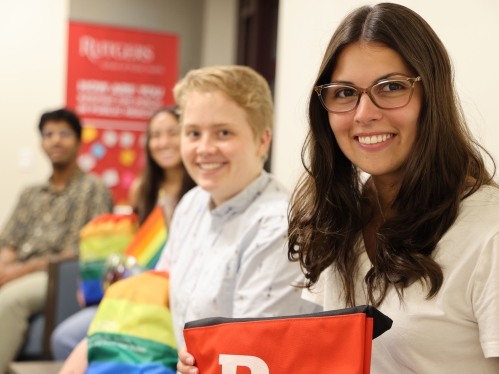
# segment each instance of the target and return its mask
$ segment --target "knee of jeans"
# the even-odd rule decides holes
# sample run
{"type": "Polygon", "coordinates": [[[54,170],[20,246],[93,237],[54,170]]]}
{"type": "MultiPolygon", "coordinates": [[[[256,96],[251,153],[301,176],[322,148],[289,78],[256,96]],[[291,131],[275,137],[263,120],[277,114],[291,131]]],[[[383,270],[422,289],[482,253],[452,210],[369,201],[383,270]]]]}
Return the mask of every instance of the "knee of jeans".
{"type": "MultiPolygon", "coordinates": [[[[52,332],[51,337],[51,348],[53,356],[57,360],[65,360],[68,355],[68,344],[65,339],[66,335],[60,325],[52,332]]],[[[72,350],[69,350],[69,354],[70,352],[72,350]]]]}

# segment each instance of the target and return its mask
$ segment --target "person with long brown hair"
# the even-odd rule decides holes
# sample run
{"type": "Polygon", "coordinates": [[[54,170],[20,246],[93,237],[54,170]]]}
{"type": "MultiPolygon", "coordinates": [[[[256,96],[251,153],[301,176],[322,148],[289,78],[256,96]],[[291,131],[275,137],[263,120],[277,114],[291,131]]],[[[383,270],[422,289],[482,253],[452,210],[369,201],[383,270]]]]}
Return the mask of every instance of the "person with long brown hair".
{"type": "Polygon", "coordinates": [[[307,279],[307,289],[303,296],[329,310],[368,303],[377,307],[394,320],[392,329],[373,342],[372,373],[499,373],[499,229],[499,191],[481,155],[489,155],[473,138],[468,128],[454,88],[451,63],[445,47],[432,29],[418,14],[401,5],[383,3],[359,8],[346,17],[333,35],[325,53],[309,102],[309,133],[301,156],[306,172],[294,194],[289,214],[289,257],[300,262],[307,279]]]}
{"type": "MultiPolygon", "coordinates": [[[[383,3],[356,9],[343,20],[332,37],[324,56],[309,102],[309,131],[301,156],[306,171],[294,193],[289,212],[289,258],[299,261],[307,279],[303,297],[330,310],[371,303],[394,320],[392,328],[373,342],[372,374],[431,373],[499,373],[499,190],[481,155],[489,155],[473,138],[467,126],[454,88],[452,67],[445,47],[431,28],[418,14],[401,5],[383,3]]],[[[181,350],[178,370],[184,374],[198,374],[193,356],[181,350]]]]}
{"type": "Polygon", "coordinates": [[[130,203],[139,219],[142,224],[158,203],[163,207],[166,219],[169,223],[175,207],[185,193],[196,185],[185,169],[180,156],[180,133],[178,107],[173,106],[163,108],[156,112],[151,118],[148,125],[146,147],[146,164],[140,177],[133,182],[130,191],[130,203]]]}
{"type": "MultiPolygon", "coordinates": [[[[130,203],[138,218],[141,225],[158,204],[163,208],[165,222],[169,225],[174,209],[184,194],[196,185],[185,169],[180,156],[180,134],[178,108],[175,106],[162,108],[153,114],[147,127],[146,154],[146,163],[142,174],[132,184],[130,190],[130,203]]],[[[65,360],[81,340],[85,338],[89,326],[97,311],[98,305],[93,305],[83,309],[62,322],[54,331],[51,337],[52,354],[56,360],[65,360]]]]}

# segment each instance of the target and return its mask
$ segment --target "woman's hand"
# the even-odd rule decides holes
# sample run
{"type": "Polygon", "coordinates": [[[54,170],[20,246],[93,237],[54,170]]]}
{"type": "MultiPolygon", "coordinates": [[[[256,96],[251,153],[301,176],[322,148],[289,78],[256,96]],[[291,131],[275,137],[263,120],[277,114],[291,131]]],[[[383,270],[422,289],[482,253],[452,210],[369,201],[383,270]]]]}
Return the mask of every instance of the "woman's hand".
{"type": "Polygon", "coordinates": [[[59,374],[84,374],[88,366],[87,356],[88,344],[87,337],[80,342],[72,352],[65,362],[63,366],[59,372],[59,374]]]}
{"type": "Polygon", "coordinates": [[[185,347],[184,347],[178,351],[179,361],[177,365],[177,370],[182,374],[199,374],[199,370],[194,366],[195,362],[194,357],[188,353],[185,347]]]}
{"type": "Polygon", "coordinates": [[[79,305],[82,308],[86,307],[86,304],[85,297],[82,290],[79,288],[78,287],[76,294],[76,298],[79,305]]]}

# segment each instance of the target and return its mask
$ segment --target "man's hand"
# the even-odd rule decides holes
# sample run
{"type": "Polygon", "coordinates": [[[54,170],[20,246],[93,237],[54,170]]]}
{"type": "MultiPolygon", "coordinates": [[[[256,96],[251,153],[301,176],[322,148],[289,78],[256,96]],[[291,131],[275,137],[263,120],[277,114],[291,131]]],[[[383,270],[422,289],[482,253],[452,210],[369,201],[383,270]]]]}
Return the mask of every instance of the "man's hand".
{"type": "Polygon", "coordinates": [[[13,248],[7,247],[0,247],[0,269],[1,269],[6,266],[12,264],[16,261],[17,257],[17,253],[13,248]]]}
{"type": "Polygon", "coordinates": [[[23,268],[22,269],[22,265],[14,263],[14,264],[5,265],[1,267],[0,268],[0,287],[11,281],[21,277],[25,275],[26,274],[23,268]]]}
{"type": "Polygon", "coordinates": [[[0,287],[9,282],[19,277],[18,269],[15,263],[17,256],[17,252],[13,248],[7,247],[0,247],[0,287]]]}
{"type": "Polygon", "coordinates": [[[76,298],[79,305],[82,308],[86,307],[86,303],[84,295],[81,289],[78,288],[76,294],[76,298]]]}
{"type": "Polygon", "coordinates": [[[36,259],[23,263],[12,263],[5,265],[0,265],[0,287],[7,283],[33,272],[46,269],[48,265],[48,259],[40,258],[42,259],[36,259]]]}

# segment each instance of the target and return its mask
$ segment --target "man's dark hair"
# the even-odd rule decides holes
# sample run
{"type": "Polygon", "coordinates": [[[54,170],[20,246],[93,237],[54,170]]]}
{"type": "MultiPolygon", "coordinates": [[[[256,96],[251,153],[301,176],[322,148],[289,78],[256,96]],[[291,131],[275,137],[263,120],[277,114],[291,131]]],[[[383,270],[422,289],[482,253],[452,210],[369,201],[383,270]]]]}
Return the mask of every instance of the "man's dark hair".
{"type": "Polygon", "coordinates": [[[79,141],[81,139],[82,127],[79,119],[77,115],[73,112],[67,109],[59,109],[54,111],[43,113],[38,126],[41,134],[44,124],[48,121],[54,121],[56,122],[63,121],[67,123],[71,126],[74,131],[79,141]]]}

